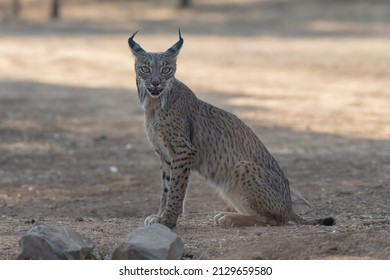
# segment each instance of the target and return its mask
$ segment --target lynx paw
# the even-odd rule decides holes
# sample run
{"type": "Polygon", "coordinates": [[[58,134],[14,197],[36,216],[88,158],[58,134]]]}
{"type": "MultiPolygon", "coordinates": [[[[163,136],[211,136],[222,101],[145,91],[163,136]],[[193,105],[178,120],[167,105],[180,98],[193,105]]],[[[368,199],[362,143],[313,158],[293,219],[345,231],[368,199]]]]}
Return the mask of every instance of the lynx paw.
{"type": "Polygon", "coordinates": [[[155,214],[148,216],[145,220],[144,224],[146,225],[150,225],[156,223],[160,223],[160,222],[162,218],[159,216],[155,214]]]}
{"type": "Polygon", "coordinates": [[[159,223],[164,225],[170,228],[171,228],[175,227],[176,223],[176,221],[172,221],[168,219],[167,219],[155,214],[153,214],[146,218],[144,224],[146,225],[150,225],[155,223],[159,223]]]}
{"type": "Polygon", "coordinates": [[[214,215],[214,220],[213,218],[215,224],[224,227],[233,227],[234,225],[234,220],[229,214],[225,212],[220,212],[222,213],[218,213],[215,217],[214,215]]]}
{"type": "Polygon", "coordinates": [[[248,226],[263,225],[267,224],[265,222],[261,220],[257,217],[245,215],[234,212],[221,212],[214,217],[214,223],[223,227],[235,227],[248,226]]]}

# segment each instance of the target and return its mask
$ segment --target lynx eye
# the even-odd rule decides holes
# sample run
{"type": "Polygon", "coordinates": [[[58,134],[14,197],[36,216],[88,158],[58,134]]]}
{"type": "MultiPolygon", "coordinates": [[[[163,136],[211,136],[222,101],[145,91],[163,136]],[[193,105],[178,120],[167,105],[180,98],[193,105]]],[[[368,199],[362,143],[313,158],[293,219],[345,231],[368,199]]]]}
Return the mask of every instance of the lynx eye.
{"type": "Polygon", "coordinates": [[[164,74],[170,74],[172,72],[172,68],[168,67],[164,67],[161,69],[161,73],[164,74]]]}
{"type": "Polygon", "coordinates": [[[145,74],[149,74],[151,72],[150,68],[146,66],[143,66],[139,68],[141,72],[145,74]]]}

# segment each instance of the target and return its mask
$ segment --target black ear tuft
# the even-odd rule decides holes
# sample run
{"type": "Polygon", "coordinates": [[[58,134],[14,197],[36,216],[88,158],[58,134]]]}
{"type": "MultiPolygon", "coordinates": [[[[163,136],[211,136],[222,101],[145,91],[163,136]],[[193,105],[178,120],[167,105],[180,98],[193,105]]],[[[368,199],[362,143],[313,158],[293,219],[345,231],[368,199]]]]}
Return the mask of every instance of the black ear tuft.
{"type": "Polygon", "coordinates": [[[178,30],[179,36],[179,40],[183,40],[181,35],[181,31],[179,27],[178,30]]]}
{"type": "Polygon", "coordinates": [[[176,57],[179,53],[184,41],[181,35],[181,32],[179,27],[178,31],[179,35],[179,41],[174,44],[174,45],[165,52],[165,55],[169,57],[176,57]]]}
{"type": "Polygon", "coordinates": [[[135,36],[139,31],[139,30],[134,33],[133,34],[128,40],[128,42],[129,46],[132,51],[134,55],[144,55],[145,53],[145,52],[139,44],[135,42],[133,38],[135,37],[135,36]]]}
{"type": "Polygon", "coordinates": [[[322,221],[322,224],[326,226],[331,226],[336,225],[336,220],[332,217],[326,217],[328,218],[324,218],[322,221]]]}

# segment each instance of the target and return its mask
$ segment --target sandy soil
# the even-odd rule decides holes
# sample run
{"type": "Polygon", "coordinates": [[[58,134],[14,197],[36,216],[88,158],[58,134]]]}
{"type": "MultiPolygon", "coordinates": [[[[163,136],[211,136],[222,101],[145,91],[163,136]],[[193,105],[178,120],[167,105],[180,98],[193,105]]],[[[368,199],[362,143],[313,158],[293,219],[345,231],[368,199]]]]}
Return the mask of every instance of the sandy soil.
{"type": "Polygon", "coordinates": [[[333,215],[338,219],[337,227],[310,226],[256,227],[224,229],[213,225],[212,218],[216,211],[225,210],[225,205],[202,178],[193,173],[188,190],[184,213],[174,231],[181,236],[185,244],[185,258],[199,259],[390,259],[390,65],[390,4],[386,1],[322,1],[318,0],[262,1],[196,1],[191,10],[176,9],[174,0],[161,5],[158,1],[119,1],[114,3],[81,1],[78,5],[70,1],[64,8],[62,22],[43,21],[43,9],[28,3],[19,22],[2,15],[0,31],[0,259],[14,259],[18,253],[18,239],[37,221],[69,226],[96,241],[98,257],[106,258],[114,247],[128,232],[142,225],[145,217],[157,211],[159,198],[159,161],[147,139],[143,127],[143,115],[136,96],[132,57],[127,46],[128,35],[138,29],[142,29],[137,39],[146,50],[163,51],[177,40],[176,27],[181,26],[185,42],[178,64],[177,77],[193,89],[200,98],[236,114],[252,127],[280,163],[292,183],[314,206],[308,217],[333,215]]]}

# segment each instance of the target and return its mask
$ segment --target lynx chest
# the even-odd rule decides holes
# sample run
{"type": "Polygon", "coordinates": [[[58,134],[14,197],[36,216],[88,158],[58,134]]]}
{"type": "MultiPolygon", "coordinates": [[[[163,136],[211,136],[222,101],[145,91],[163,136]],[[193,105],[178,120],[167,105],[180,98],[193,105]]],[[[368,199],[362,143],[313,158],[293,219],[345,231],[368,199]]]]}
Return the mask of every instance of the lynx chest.
{"type": "Polygon", "coordinates": [[[164,138],[164,133],[160,119],[157,112],[156,111],[152,111],[145,114],[145,127],[148,137],[149,141],[151,142],[155,149],[158,154],[166,161],[170,162],[170,156],[168,148],[171,144],[166,142],[168,141],[165,136],[164,138]]]}

